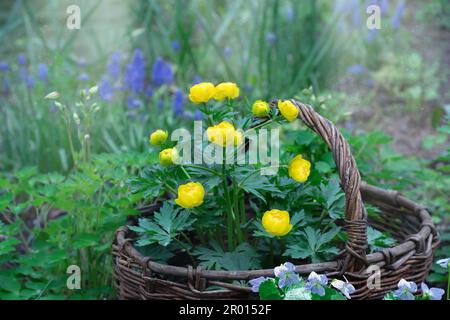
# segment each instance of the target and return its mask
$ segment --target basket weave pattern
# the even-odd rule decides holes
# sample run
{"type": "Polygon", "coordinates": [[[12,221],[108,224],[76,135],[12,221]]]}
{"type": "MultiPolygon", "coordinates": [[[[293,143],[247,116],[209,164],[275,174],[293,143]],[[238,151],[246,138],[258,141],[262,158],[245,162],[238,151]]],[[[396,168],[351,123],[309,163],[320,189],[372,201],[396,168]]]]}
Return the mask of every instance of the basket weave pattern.
{"type": "MultiPolygon", "coordinates": [[[[362,182],[348,143],[332,123],[315,112],[310,106],[291,100],[299,109],[299,118],[322,138],[330,148],[339,173],[341,186],[346,196],[345,215],[345,228],[349,237],[344,249],[332,261],[320,263],[296,266],[296,271],[303,276],[313,271],[327,274],[328,277],[345,277],[356,287],[356,292],[352,295],[352,299],[378,299],[383,297],[386,292],[396,288],[398,281],[403,278],[418,283],[424,280],[432,264],[434,250],[439,242],[437,232],[427,209],[406,198],[397,192],[378,188],[362,182]],[[400,245],[367,255],[367,224],[381,231],[389,231],[398,241],[400,245]],[[380,285],[379,289],[370,289],[367,285],[367,280],[373,273],[371,265],[379,265],[381,272],[380,285]],[[368,219],[363,201],[378,208],[381,215],[376,219],[368,219]]],[[[273,277],[273,269],[230,271],[205,270],[200,267],[180,267],[160,264],[147,257],[141,255],[133,246],[132,234],[126,226],[118,228],[112,248],[114,273],[118,299],[250,299],[256,297],[246,284],[248,280],[262,276],[273,277]]],[[[159,208],[156,204],[149,207],[147,211],[151,213],[159,208]]]]}

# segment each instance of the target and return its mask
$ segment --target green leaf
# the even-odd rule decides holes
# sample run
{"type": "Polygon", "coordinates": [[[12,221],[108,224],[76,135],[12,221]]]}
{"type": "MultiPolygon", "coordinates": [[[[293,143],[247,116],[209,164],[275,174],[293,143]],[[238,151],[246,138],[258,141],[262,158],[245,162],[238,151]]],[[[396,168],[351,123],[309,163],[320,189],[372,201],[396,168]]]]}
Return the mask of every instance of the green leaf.
{"type": "Polygon", "coordinates": [[[138,226],[129,226],[129,229],[138,233],[140,237],[136,243],[139,246],[144,246],[157,243],[165,247],[169,245],[173,239],[179,235],[183,231],[190,229],[191,225],[196,221],[195,218],[190,217],[189,211],[184,210],[180,212],[180,208],[174,208],[173,204],[166,201],[161,208],[159,212],[155,213],[151,219],[141,218],[139,220],[138,226]]]}
{"type": "Polygon", "coordinates": [[[78,249],[91,247],[99,245],[101,235],[93,234],[88,234],[84,233],[86,234],[78,234],[72,242],[72,246],[74,249],[78,249]]]}
{"type": "Polygon", "coordinates": [[[293,287],[285,292],[284,300],[312,300],[312,296],[310,291],[303,287],[293,287]]]}
{"type": "Polygon", "coordinates": [[[332,170],[329,164],[325,162],[321,161],[318,161],[314,163],[316,170],[321,173],[326,173],[332,170]]]}
{"type": "Polygon", "coordinates": [[[259,289],[259,295],[261,300],[282,300],[283,296],[273,279],[268,279],[260,284],[259,289]]]}

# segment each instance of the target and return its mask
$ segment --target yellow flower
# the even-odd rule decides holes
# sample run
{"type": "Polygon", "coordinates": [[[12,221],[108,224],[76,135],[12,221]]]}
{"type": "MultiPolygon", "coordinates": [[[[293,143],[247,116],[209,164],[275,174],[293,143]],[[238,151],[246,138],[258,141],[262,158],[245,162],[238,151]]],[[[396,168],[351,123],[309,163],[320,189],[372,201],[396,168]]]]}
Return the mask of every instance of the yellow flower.
{"type": "Polygon", "coordinates": [[[253,115],[257,117],[266,117],[269,113],[270,110],[269,105],[267,102],[260,100],[258,100],[253,103],[252,110],[253,115]]]}
{"type": "Polygon", "coordinates": [[[193,208],[201,205],[203,202],[205,191],[201,183],[197,182],[190,182],[183,185],[178,186],[178,198],[175,199],[176,204],[180,205],[181,207],[188,208],[193,208]]]}
{"type": "Polygon", "coordinates": [[[243,136],[241,132],[237,131],[234,126],[230,123],[226,121],[223,121],[217,125],[210,127],[208,127],[207,132],[208,140],[217,145],[224,146],[228,144],[232,144],[237,145],[241,144],[243,140],[243,136]]]}
{"type": "Polygon", "coordinates": [[[305,182],[308,178],[310,174],[311,163],[307,160],[303,159],[301,155],[298,155],[292,159],[289,164],[288,169],[289,176],[293,179],[299,182],[305,182]]]}
{"type": "Polygon", "coordinates": [[[190,101],[191,101],[196,104],[209,102],[208,101],[214,96],[215,90],[214,84],[213,84],[209,82],[203,82],[193,86],[190,88],[189,97],[190,101]]]}
{"type": "Polygon", "coordinates": [[[278,107],[280,111],[284,118],[285,118],[290,122],[294,121],[297,117],[299,113],[298,109],[291,101],[287,100],[283,101],[279,100],[278,103],[278,107]]]}
{"type": "Polygon", "coordinates": [[[276,236],[283,236],[287,234],[291,231],[292,227],[290,223],[290,217],[288,212],[276,209],[264,212],[262,220],[262,224],[265,230],[269,233],[276,236]]]}
{"type": "Polygon", "coordinates": [[[176,149],[174,148],[169,148],[162,150],[159,154],[159,161],[162,166],[167,166],[171,165],[176,161],[178,157],[178,153],[176,149]]]}
{"type": "Polygon", "coordinates": [[[234,99],[238,97],[239,95],[239,88],[235,83],[229,82],[219,83],[215,88],[214,99],[218,101],[222,101],[226,98],[230,99],[234,99]]]}
{"type": "Polygon", "coordinates": [[[158,129],[151,134],[150,137],[149,142],[150,140],[150,144],[155,146],[163,144],[166,141],[168,137],[168,132],[160,129],[158,129]]]}

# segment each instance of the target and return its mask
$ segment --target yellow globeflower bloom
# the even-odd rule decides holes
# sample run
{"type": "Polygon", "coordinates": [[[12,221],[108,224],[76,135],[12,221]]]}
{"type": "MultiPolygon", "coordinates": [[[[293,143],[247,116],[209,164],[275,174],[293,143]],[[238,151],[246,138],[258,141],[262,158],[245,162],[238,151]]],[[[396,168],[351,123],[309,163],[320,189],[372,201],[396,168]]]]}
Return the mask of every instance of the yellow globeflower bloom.
{"type": "Polygon", "coordinates": [[[215,89],[214,84],[213,84],[209,82],[203,82],[193,86],[190,88],[189,97],[190,101],[191,101],[196,104],[209,102],[208,101],[213,97],[215,93],[215,89]]]}
{"type": "Polygon", "coordinates": [[[288,212],[276,209],[264,212],[262,220],[262,224],[265,230],[270,234],[277,236],[283,236],[287,234],[291,231],[292,227],[290,223],[290,217],[288,212]]]}
{"type": "Polygon", "coordinates": [[[150,144],[155,146],[163,144],[166,141],[168,137],[168,132],[160,129],[158,129],[151,134],[150,137],[149,142],[150,140],[150,144]]]}
{"type": "Polygon", "coordinates": [[[301,155],[298,155],[292,159],[289,164],[288,169],[289,176],[293,179],[299,182],[305,182],[308,178],[310,174],[311,163],[307,160],[303,159],[301,155]]]}
{"type": "Polygon", "coordinates": [[[219,83],[215,88],[214,99],[218,101],[221,101],[227,98],[230,99],[234,99],[238,97],[239,95],[239,88],[235,83],[229,82],[219,83]]]}
{"type": "Polygon", "coordinates": [[[269,114],[270,108],[268,103],[264,101],[260,100],[258,100],[253,103],[252,110],[253,115],[257,117],[265,117],[269,114]]]}
{"type": "Polygon", "coordinates": [[[177,159],[178,157],[178,153],[176,149],[174,148],[169,148],[162,150],[159,154],[159,161],[162,166],[169,166],[173,164],[177,159]]]}
{"type": "Polygon", "coordinates": [[[184,208],[192,208],[200,206],[203,202],[205,191],[201,183],[197,182],[190,182],[183,185],[178,186],[178,198],[175,199],[176,204],[177,204],[184,208]]]}
{"type": "Polygon", "coordinates": [[[299,111],[297,107],[290,101],[288,100],[284,100],[286,101],[279,100],[278,103],[278,107],[280,111],[284,118],[285,118],[290,122],[294,121],[297,117],[299,113],[299,111]]]}
{"type": "Polygon", "coordinates": [[[226,121],[223,121],[217,125],[207,128],[207,134],[208,140],[217,145],[224,146],[228,144],[232,144],[237,145],[241,144],[243,140],[243,136],[241,132],[237,131],[234,126],[230,123],[226,121]]]}

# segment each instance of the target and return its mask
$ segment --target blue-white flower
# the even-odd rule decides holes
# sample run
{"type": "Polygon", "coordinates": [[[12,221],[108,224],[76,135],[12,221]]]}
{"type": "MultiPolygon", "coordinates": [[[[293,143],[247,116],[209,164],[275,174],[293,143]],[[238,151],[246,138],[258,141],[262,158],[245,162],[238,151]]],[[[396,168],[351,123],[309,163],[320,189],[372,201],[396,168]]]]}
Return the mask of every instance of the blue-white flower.
{"type": "Polygon", "coordinates": [[[288,262],[285,263],[275,268],[274,267],[274,272],[275,276],[279,279],[278,284],[279,287],[282,288],[286,286],[291,286],[299,282],[300,281],[300,277],[295,272],[295,267],[292,263],[288,262]]]}
{"type": "Polygon", "coordinates": [[[253,279],[249,281],[249,284],[253,287],[251,288],[252,292],[258,293],[259,292],[259,288],[261,284],[267,280],[272,279],[270,278],[263,277],[260,277],[253,279]]]}
{"type": "Polygon", "coordinates": [[[413,294],[417,291],[417,285],[413,282],[409,282],[404,279],[401,279],[398,284],[398,290],[394,291],[394,296],[399,299],[402,300],[415,300],[415,298],[413,294]]]}
{"type": "Polygon", "coordinates": [[[348,298],[346,299],[351,299],[350,295],[354,293],[356,291],[354,287],[351,283],[342,281],[343,280],[334,279],[333,281],[332,279],[331,285],[337,289],[343,294],[348,298]]]}
{"type": "Polygon", "coordinates": [[[441,300],[445,292],[443,289],[439,288],[430,288],[424,283],[422,283],[421,286],[422,293],[423,297],[432,300],[441,300]]]}
{"type": "Polygon", "coordinates": [[[313,271],[308,277],[308,280],[305,286],[308,290],[309,289],[312,293],[317,294],[320,296],[324,296],[325,295],[325,291],[324,286],[326,286],[328,282],[328,278],[324,275],[320,275],[313,271]]]}
{"type": "Polygon", "coordinates": [[[436,262],[439,265],[443,268],[448,269],[449,267],[450,262],[450,258],[444,258],[446,259],[441,259],[436,262]]]}

